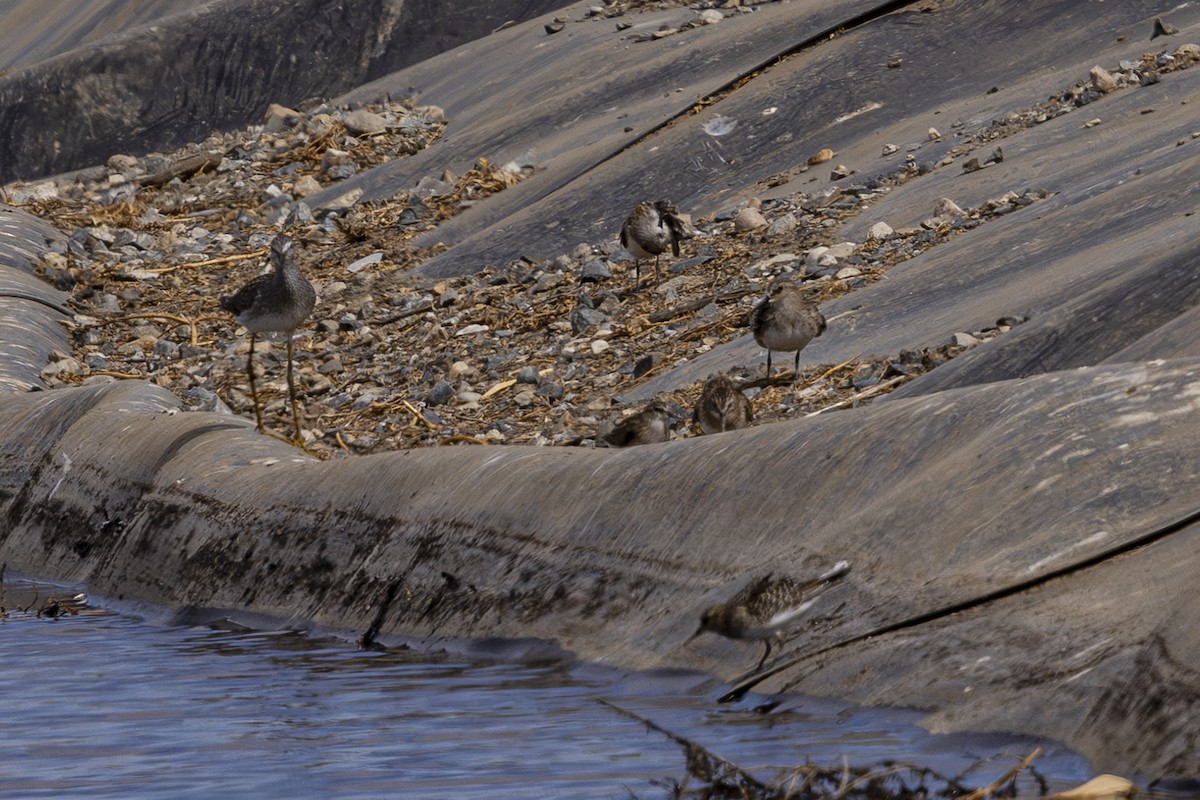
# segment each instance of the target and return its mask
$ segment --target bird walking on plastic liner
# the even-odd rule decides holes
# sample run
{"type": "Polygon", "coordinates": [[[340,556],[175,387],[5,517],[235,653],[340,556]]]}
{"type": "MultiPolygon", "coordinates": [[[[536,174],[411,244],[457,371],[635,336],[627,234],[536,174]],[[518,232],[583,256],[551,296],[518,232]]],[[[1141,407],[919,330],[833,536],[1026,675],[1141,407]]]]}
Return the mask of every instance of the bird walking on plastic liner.
{"type": "Polygon", "coordinates": [[[732,639],[762,641],[766,647],[755,669],[761,669],[769,656],[772,642],[783,643],[782,633],[789,625],[811,607],[817,598],[850,571],[849,561],[840,561],[813,581],[800,582],[788,577],[773,579],[769,574],[750,583],[725,603],[712,606],[703,613],[698,630],[686,641],[691,641],[705,632],[713,632],[732,639]]]}

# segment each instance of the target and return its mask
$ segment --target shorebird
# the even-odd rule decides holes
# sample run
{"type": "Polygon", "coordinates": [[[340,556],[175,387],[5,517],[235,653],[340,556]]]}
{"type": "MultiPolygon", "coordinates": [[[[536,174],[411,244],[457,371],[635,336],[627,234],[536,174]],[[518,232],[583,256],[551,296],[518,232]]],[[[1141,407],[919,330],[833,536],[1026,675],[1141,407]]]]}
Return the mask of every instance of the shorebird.
{"type": "Polygon", "coordinates": [[[295,430],[295,443],[302,443],[300,419],[293,375],[293,346],[292,333],[310,314],[315,304],[316,295],[312,285],[300,272],[295,264],[292,252],[294,243],[290,237],[279,235],[274,238],[270,247],[273,271],[253,278],[234,294],[220,298],[220,305],[250,332],[250,345],[247,360],[247,368],[258,431],[265,434],[261,408],[256,390],[253,360],[256,337],[261,332],[281,332],[287,334],[287,380],[295,430]]]}
{"type": "Polygon", "coordinates": [[[770,653],[772,641],[783,643],[782,631],[794,620],[806,611],[822,593],[850,571],[849,561],[840,561],[816,579],[802,583],[787,577],[772,579],[770,574],[752,582],[725,603],[712,606],[703,613],[698,630],[686,641],[691,641],[705,632],[713,632],[732,639],[763,641],[765,646],[763,655],[755,669],[761,669],[770,653]]]}
{"type": "Polygon", "coordinates": [[[653,202],[647,201],[638,204],[625,222],[620,233],[620,242],[635,258],[635,285],[640,282],[640,260],[655,257],[655,281],[659,276],[659,257],[669,246],[674,256],[680,256],[679,242],[685,237],[685,226],[673,204],[665,200],[653,202]]]}
{"type": "Polygon", "coordinates": [[[607,445],[615,447],[624,447],[668,441],[670,437],[671,419],[668,409],[661,401],[653,401],[640,411],[622,420],[600,437],[607,445]]]}
{"type": "Polygon", "coordinates": [[[711,434],[748,427],[753,418],[751,402],[726,375],[718,375],[709,378],[704,384],[701,394],[694,407],[693,418],[701,428],[704,434],[711,434]]]}
{"type": "Polygon", "coordinates": [[[751,326],[755,341],[767,350],[767,378],[771,372],[771,355],[773,350],[795,351],[794,378],[798,373],[800,351],[814,338],[826,330],[826,321],[816,304],[807,297],[803,289],[795,283],[785,282],[777,285],[765,296],[757,302],[751,313],[751,326]]]}

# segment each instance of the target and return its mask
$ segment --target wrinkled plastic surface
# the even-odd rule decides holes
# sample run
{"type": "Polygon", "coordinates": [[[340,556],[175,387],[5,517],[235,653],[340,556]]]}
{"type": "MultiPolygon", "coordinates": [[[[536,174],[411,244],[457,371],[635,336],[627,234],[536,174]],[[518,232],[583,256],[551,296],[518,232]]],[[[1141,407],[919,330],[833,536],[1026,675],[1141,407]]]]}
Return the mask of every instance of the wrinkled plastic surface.
{"type": "MultiPolygon", "coordinates": [[[[1064,740],[1110,770],[1179,775],[1200,774],[1193,724],[1200,699],[1197,528],[1200,363],[1195,336],[1195,191],[1200,141],[1190,138],[1199,69],[1109,97],[1005,140],[1005,162],[967,175],[955,163],[896,189],[842,233],[859,238],[873,221],[912,225],[944,195],[964,206],[1035,186],[1053,194],[893,268],[885,280],[828,304],[827,316],[850,310],[802,354],[808,364],[929,345],[1014,313],[1030,320],[871,406],[716,436],[612,452],[507,447],[427,449],[318,464],[230,417],[182,413],[173,396],[139,382],[0,396],[0,558],[21,571],[88,583],[95,591],[176,605],[230,608],[359,631],[378,621],[383,636],[551,638],[585,658],[631,667],[695,665],[732,678],[755,661],[756,648],[710,636],[685,645],[701,610],[761,571],[806,574],[847,558],[854,570],[814,611],[784,669],[762,686],[929,710],[936,729],[1024,731],[1064,740]]],[[[605,22],[576,23],[547,38],[539,22],[513,28],[389,79],[450,110],[448,138],[418,158],[357,180],[382,195],[465,160],[545,144],[545,174],[487,200],[441,233],[454,245],[428,271],[463,269],[522,253],[549,255],[614,231],[632,200],[662,193],[699,212],[765,191],[758,182],[827,145],[860,174],[895,167],[878,154],[888,141],[935,163],[949,145],[954,119],[980,120],[1030,106],[1104,65],[1149,49],[1149,3],[928,3],[870,22],[792,57],[693,116],[679,116],[691,92],[704,91],[827,27],[837,4],[784,3],[656,42],[629,44],[605,22]],[[716,142],[702,127],[717,112],[741,122],[716,142]],[[560,120],[535,101],[563,85],[560,120]],[[836,118],[872,100],[883,107],[839,123],[836,118]],[[492,72],[500,52],[515,68],[501,81],[492,72]],[[663,70],[691,56],[687,71],[663,80],[663,70]],[[926,144],[930,125],[948,137],[926,144]],[[569,104],[592,90],[598,102],[569,104]],[[489,107],[486,94],[512,93],[489,107]]],[[[747,336],[658,378],[643,394],[762,357],[747,336]]],[[[1183,8],[1170,21],[1183,31],[1166,46],[1187,42],[1200,11],[1183,8]]],[[[815,169],[781,192],[828,185],[815,169]]]]}

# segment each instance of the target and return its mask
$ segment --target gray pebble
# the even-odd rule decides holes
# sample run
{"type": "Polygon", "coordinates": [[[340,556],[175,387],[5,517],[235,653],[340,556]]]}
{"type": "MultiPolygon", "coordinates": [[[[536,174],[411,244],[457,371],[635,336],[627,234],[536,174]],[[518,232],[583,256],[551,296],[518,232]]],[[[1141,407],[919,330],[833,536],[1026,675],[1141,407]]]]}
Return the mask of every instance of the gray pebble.
{"type": "Polygon", "coordinates": [[[612,274],[607,262],[601,259],[592,259],[583,266],[580,276],[580,282],[595,282],[606,279],[611,278],[612,274]]]}
{"type": "Polygon", "coordinates": [[[454,388],[448,381],[442,380],[436,383],[429,391],[426,396],[425,401],[427,405],[434,406],[440,405],[449,401],[456,393],[454,388]]]}
{"type": "Polygon", "coordinates": [[[541,386],[535,391],[535,395],[541,397],[553,400],[558,400],[562,398],[564,391],[563,384],[556,382],[550,382],[541,386]]]}
{"type": "Polygon", "coordinates": [[[797,220],[794,214],[788,213],[772,222],[767,229],[767,236],[777,236],[792,232],[797,228],[798,224],[797,220]]]}
{"type": "Polygon", "coordinates": [[[575,335],[581,334],[589,328],[607,321],[608,317],[600,311],[580,306],[577,306],[571,313],[570,318],[570,322],[572,330],[575,335]]]}

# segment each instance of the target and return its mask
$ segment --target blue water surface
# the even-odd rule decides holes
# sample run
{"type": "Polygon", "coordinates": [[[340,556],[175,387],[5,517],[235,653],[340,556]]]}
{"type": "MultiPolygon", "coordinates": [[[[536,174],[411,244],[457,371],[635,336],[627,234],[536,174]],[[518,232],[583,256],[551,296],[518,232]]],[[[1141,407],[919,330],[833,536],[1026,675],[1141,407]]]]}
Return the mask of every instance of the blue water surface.
{"type": "Polygon", "coordinates": [[[791,698],[764,714],[761,695],[728,707],[714,703],[722,688],[712,677],[681,671],[625,673],[561,659],[539,663],[507,663],[408,650],[364,651],[341,639],[284,631],[247,630],[234,625],[188,626],[155,624],[137,615],[92,609],[53,619],[22,611],[14,596],[28,597],[29,587],[9,585],[8,613],[0,617],[0,798],[489,798],[659,798],[686,775],[681,744],[630,715],[644,718],[762,776],[802,763],[871,765],[893,760],[920,763],[951,776],[989,758],[969,776],[975,786],[997,777],[1040,744],[1039,770],[1056,786],[1071,786],[1093,775],[1084,760],[1053,744],[1018,738],[933,736],[916,727],[919,713],[865,709],[826,700],[791,698]]]}

